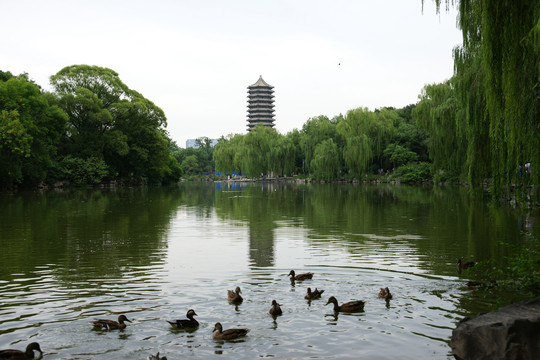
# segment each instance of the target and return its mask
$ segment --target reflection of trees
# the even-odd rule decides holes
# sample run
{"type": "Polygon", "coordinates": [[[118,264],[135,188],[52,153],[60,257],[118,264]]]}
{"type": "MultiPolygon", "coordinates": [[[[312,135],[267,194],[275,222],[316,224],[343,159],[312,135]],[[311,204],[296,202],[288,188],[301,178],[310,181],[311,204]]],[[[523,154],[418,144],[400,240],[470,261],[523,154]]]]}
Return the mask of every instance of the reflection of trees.
{"type": "Polygon", "coordinates": [[[245,185],[233,184],[221,186],[221,191],[216,191],[216,212],[221,218],[247,222],[249,230],[250,259],[252,266],[263,267],[274,266],[274,231],[276,227],[276,221],[286,218],[297,217],[301,208],[301,198],[296,187],[289,184],[277,183],[264,183],[245,185]]]}
{"type": "Polygon", "coordinates": [[[262,222],[250,222],[249,227],[249,249],[251,265],[258,267],[270,267],[274,265],[274,235],[272,227],[268,227],[268,223],[262,222]]]}
{"type": "Polygon", "coordinates": [[[151,264],[159,250],[166,246],[165,237],[170,220],[181,201],[181,191],[177,188],[165,189],[138,188],[134,189],[118,189],[113,191],[81,190],[64,192],[26,193],[3,199],[0,211],[0,241],[2,246],[10,256],[4,258],[0,266],[1,275],[6,275],[31,270],[40,265],[49,264],[61,264],[66,274],[56,274],[60,277],[68,277],[70,281],[82,278],[115,276],[132,267],[151,264]]]}
{"type": "Polygon", "coordinates": [[[190,182],[188,183],[182,183],[179,185],[181,190],[181,200],[182,204],[188,206],[197,212],[197,215],[208,219],[212,213],[214,204],[214,193],[217,186],[212,182],[190,182]]]}
{"type": "MultiPolygon", "coordinates": [[[[382,249],[389,242],[404,241],[404,246],[413,249],[422,266],[439,274],[455,275],[455,266],[451,266],[461,255],[479,260],[504,257],[504,249],[497,245],[502,240],[515,239],[519,231],[516,219],[503,208],[486,204],[482,197],[472,197],[465,187],[447,187],[441,188],[425,186],[346,184],[308,184],[304,185],[273,183],[264,185],[252,184],[236,189],[216,192],[216,212],[221,218],[246,221],[250,229],[251,260],[257,265],[268,266],[274,261],[270,256],[273,251],[273,230],[277,221],[285,219],[296,222],[310,230],[309,241],[325,242],[327,238],[338,238],[351,245],[351,251],[357,251],[357,243],[369,240],[379,242],[382,249]]],[[[361,251],[377,252],[377,247],[368,246],[361,251]]]]}

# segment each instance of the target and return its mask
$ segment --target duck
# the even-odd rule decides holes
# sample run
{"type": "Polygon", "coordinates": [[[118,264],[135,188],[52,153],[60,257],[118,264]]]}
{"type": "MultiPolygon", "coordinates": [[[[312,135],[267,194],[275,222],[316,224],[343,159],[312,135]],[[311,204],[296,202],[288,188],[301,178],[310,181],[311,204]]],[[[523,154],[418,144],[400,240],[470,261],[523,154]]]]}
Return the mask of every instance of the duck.
{"type": "Polygon", "coordinates": [[[251,329],[241,328],[233,328],[225,330],[223,330],[221,323],[219,323],[219,322],[215,324],[213,331],[213,339],[224,340],[230,340],[245,336],[250,330],[251,329]]]}
{"type": "Polygon", "coordinates": [[[347,302],[342,304],[343,305],[338,305],[338,303],[337,299],[333,296],[331,296],[328,300],[328,301],[325,305],[332,303],[334,304],[334,312],[356,312],[363,311],[364,309],[365,302],[360,300],[347,302]]]}
{"type": "Polygon", "coordinates": [[[234,291],[230,290],[228,290],[228,298],[229,302],[234,303],[241,303],[243,300],[242,296],[240,295],[241,291],[240,287],[237,286],[235,290],[234,291]]]}
{"type": "Polygon", "coordinates": [[[152,355],[148,356],[147,360],[167,360],[167,357],[164,356],[162,357],[159,356],[160,353],[158,352],[156,355],[152,355]]]}
{"type": "Polygon", "coordinates": [[[186,315],[187,319],[183,319],[171,321],[167,320],[167,322],[176,327],[180,329],[196,328],[199,326],[199,322],[193,317],[197,315],[196,313],[193,309],[189,309],[186,315]]]}
{"type": "Polygon", "coordinates": [[[389,300],[393,297],[388,287],[384,287],[386,288],[380,288],[380,290],[378,294],[378,298],[383,298],[387,300],[389,300]]]}
{"type": "Polygon", "coordinates": [[[28,344],[24,352],[19,350],[11,349],[0,350],[0,359],[5,360],[19,360],[34,359],[34,350],[37,350],[42,356],[43,353],[40,346],[37,342],[33,342],[28,344]]]}
{"type": "Polygon", "coordinates": [[[269,313],[273,316],[283,315],[282,314],[282,310],[280,306],[280,304],[278,304],[276,300],[272,300],[272,305],[269,311],[269,313]]]}
{"type": "Polygon", "coordinates": [[[121,330],[126,328],[126,326],[125,322],[131,322],[125,315],[121,315],[118,317],[118,321],[103,319],[99,319],[92,322],[93,326],[102,330],[112,330],[119,329],[121,330]]]}
{"type": "Polygon", "coordinates": [[[308,300],[311,300],[316,299],[321,297],[325,290],[318,290],[317,288],[312,292],[310,287],[308,287],[307,290],[307,292],[304,298],[308,300]]]}
{"type": "Polygon", "coordinates": [[[460,271],[463,269],[467,269],[476,265],[476,262],[471,261],[469,262],[463,262],[461,258],[459,258],[457,262],[457,267],[459,272],[460,271]]]}
{"type": "Polygon", "coordinates": [[[310,279],[312,279],[313,275],[314,274],[310,272],[306,273],[296,274],[294,270],[291,270],[288,276],[291,276],[291,280],[295,280],[300,281],[310,279]]]}
{"type": "Polygon", "coordinates": [[[466,286],[472,288],[479,287],[483,285],[483,283],[475,281],[468,281],[466,284],[466,286]]]}

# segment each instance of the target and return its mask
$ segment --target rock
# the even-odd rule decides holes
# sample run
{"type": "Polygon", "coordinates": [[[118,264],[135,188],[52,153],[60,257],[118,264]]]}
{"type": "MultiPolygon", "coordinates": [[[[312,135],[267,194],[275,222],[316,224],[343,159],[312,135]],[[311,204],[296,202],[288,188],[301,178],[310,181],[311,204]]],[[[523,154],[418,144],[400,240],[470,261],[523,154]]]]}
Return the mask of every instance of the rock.
{"type": "Polygon", "coordinates": [[[540,297],[535,299],[510,305],[493,312],[480,315],[472,319],[466,319],[458,324],[452,333],[451,345],[454,357],[459,360],[474,359],[539,359],[540,355],[540,297]]]}

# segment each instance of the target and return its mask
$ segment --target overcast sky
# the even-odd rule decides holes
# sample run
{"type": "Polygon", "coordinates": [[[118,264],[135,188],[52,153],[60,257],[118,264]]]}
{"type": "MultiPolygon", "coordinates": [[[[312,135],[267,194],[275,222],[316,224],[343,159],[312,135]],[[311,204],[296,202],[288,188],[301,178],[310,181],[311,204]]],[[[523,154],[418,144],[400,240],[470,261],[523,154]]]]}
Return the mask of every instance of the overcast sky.
{"type": "Polygon", "coordinates": [[[453,70],[452,48],[461,44],[461,35],[456,26],[456,10],[444,11],[437,15],[432,0],[425,0],[423,13],[421,0],[242,0],[114,1],[0,0],[0,70],[18,74],[25,72],[39,85],[50,91],[49,77],[66,66],[77,64],[97,65],[115,70],[128,87],[139,92],[166,112],[169,135],[183,148],[187,139],[205,136],[216,138],[233,133],[246,133],[247,120],[247,88],[261,76],[275,88],[275,128],[283,134],[302,126],[309,118],[320,115],[331,117],[358,107],[366,107],[372,110],[385,106],[401,107],[417,102],[423,85],[441,82],[451,77],[453,70]]]}

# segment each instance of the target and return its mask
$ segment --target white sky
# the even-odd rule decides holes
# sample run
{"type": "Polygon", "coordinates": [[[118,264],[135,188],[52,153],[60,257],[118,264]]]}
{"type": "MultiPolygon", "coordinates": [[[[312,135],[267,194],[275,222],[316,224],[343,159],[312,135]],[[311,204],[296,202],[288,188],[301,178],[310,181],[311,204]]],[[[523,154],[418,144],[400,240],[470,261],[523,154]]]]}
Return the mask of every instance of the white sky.
{"type": "Polygon", "coordinates": [[[283,134],[295,128],[300,129],[309,118],[320,115],[331,117],[358,107],[367,107],[371,110],[385,106],[402,107],[417,101],[423,85],[445,81],[453,75],[452,49],[461,43],[461,35],[456,26],[456,11],[436,13],[433,1],[425,0],[423,13],[421,0],[206,0],[151,1],[0,0],[0,70],[18,74],[24,72],[45,89],[50,90],[49,77],[66,66],[77,64],[97,65],[115,70],[128,87],[139,92],[164,110],[168,120],[167,130],[180,147],[184,147],[187,139],[205,136],[216,138],[233,133],[246,133],[247,120],[247,88],[262,75],[265,81],[274,86],[276,129],[283,134]]]}

